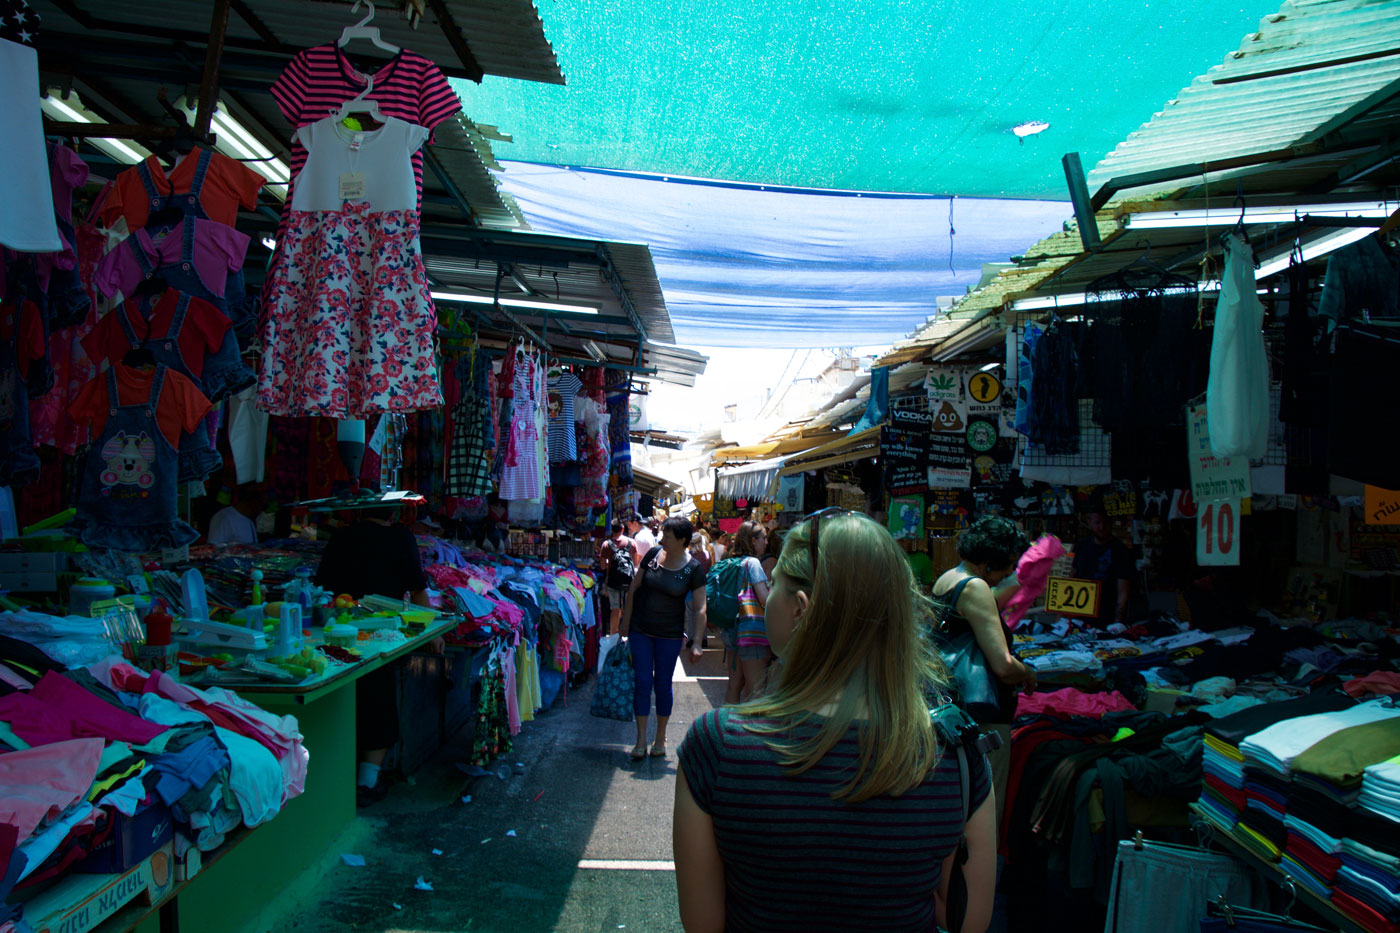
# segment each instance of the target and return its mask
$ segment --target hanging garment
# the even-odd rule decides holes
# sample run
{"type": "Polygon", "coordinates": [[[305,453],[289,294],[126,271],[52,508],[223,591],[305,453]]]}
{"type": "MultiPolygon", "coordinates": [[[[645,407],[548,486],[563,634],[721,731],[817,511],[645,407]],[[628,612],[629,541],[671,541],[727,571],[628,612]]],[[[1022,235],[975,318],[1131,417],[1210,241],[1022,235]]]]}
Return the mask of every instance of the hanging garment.
{"type": "Polygon", "coordinates": [[[50,300],[49,314],[53,328],[65,328],[80,323],[86,316],[91,300],[84,288],[77,269],[76,238],[72,218],[72,192],[86,183],[89,176],[88,166],[72,149],[50,142],[47,148],[56,223],[63,247],[57,252],[38,254],[33,258],[39,284],[50,300]]]}
{"type": "MultiPolygon", "coordinates": [[[[117,359],[131,350],[142,349],[151,353],[155,362],[190,379],[207,397],[211,397],[207,384],[201,380],[206,355],[219,347],[227,335],[230,324],[213,306],[170,289],[147,311],[142,310],[143,301],[132,297],[106,316],[86,342],[90,357],[98,360],[117,359]]],[[[178,482],[200,482],[222,467],[222,457],[211,445],[207,423],[202,420],[191,433],[180,436],[178,482]]]]}
{"type": "MultiPolygon", "coordinates": [[[[299,52],[271,87],[272,96],[284,116],[295,129],[314,123],[365,91],[367,76],[357,70],[341,48],[330,43],[299,52]]],[[[377,102],[383,115],[425,127],[431,131],[462,109],[459,98],[434,62],[409,50],[403,50],[373,74],[373,85],[367,99],[377,102]]],[[[292,197],[309,155],[303,140],[294,136],[291,151],[290,166],[292,197]]],[[[412,208],[417,209],[421,201],[423,152],[415,149],[411,158],[416,195],[412,208]]]]}
{"type": "Polygon", "coordinates": [[[489,376],[483,367],[477,367],[472,383],[462,383],[461,396],[452,412],[453,430],[448,458],[445,490],[447,495],[464,497],[488,495],[492,490],[487,450],[489,431],[489,405],[485,393],[489,376]]]}
{"type": "Polygon", "coordinates": [[[1252,247],[1242,238],[1227,234],[1225,266],[1217,308],[1211,350],[1206,402],[1211,451],[1217,457],[1261,458],[1267,449],[1270,405],[1268,367],[1262,329],[1264,311],[1256,293],[1252,247]]]}
{"type": "Polygon", "coordinates": [[[556,370],[549,374],[547,381],[548,434],[549,463],[579,460],[574,428],[575,414],[575,397],[582,387],[582,383],[574,373],[556,370]]]}
{"type": "Polygon", "coordinates": [[[11,302],[0,304],[0,485],[20,485],[35,479],[41,465],[30,433],[29,395],[26,382],[22,375],[36,355],[44,351],[39,311],[33,302],[11,302]]]}
{"type": "Polygon", "coordinates": [[[1044,447],[1049,454],[1071,454],[1079,451],[1080,429],[1076,392],[1079,364],[1076,333],[1061,321],[1055,320],[1036,341],[1032,353],[1031,393],[1029,403],[1028,437],[1033,442],[1044,447]]]}
{"type": "Polygon", "coordinates": [[[1318,310],[1319,315],[1336,323],[1347,321],[1366,323],[1376,320],[1392,320],[1400,318],[1400,255],[1386,245],[1380,235],[1367,237],[1332,254],[1329,259],[1318,310]]]}
{"type": "Polygon", "coordinates": [[[179,518],[176,502],[179,434],[193,432],[211,404],[188,379],[159,365],[149,375],[118,364],[91,382],[80,394],[70,413],[78,423],[92,424],[96,439],[90,449],[77,503],[77,524],[82,527],[82,540],[90,546],[140,551],[179,547],[197,540],[198,532],[179,518]],[[127,384],[126,398],[142,399],[134,404],[124,400],[120,384],[127,384]]]}
{"type": "Polygon", "coordinates": [[[205,299],[227,313],[228,286],[233,273],[240,273],[249,241],[246,235],[226,226],[202,219],[187,219],[163,236],[154,236],[146,229],[136,231],[99,261],[95,281],[103,295],[128,294],[143,281],[153,278],[157,272],[168,280],[172,272],[186,273],[198,280],[199,287],[180,289],[205,299]]]}
{"type": "Polygon", "coordinates": [[[540,398],[535,394],[537,382],[535,374],[539,362],[534,357],[517,348],[514,355],[512,372],[513,378],[508,439],[501,474],[499,495],[502,500],[526,500],[543,499],[544,491],[538,459],[538,433],[537,414],[540,408],[540,398]]]}
{"type": "MultiPolygon", "coordinates": [[[[138,167],[137,180],[144,186],[146,197],[141,203],[149,212],[142,215],[142,231],[147,230],[146,223],[158,213],[181,217],[184,221],[183,233],[190,228],[192,221],[210,221],[205,209],[207,203],[227,216],[230,211],[236,216],[237,201],[229,207],[226,198],[216,195],[206,199],[206,189],[213,189],[215,173],[210,170],[224,163],[214,160],[215,153],[206,150],[197,157],[192,153],[175,170],[192,165],[187,184],[181,178],[182,193],[162,193],[146,164],[138,167]]],[[[218,401],[253,384],[253,375],[243,362],[237,336],[228,330],[211,355],[208,375],[201,378],[201,388],[211,400],[218,401]]],[[[215,307],[237,328],[246,324],[249,310],[241,269],[244,253],[237,253],[236,265],[231,266],[224,281],[225,289],[215,307]]],[[[184,280],[180,290],[204,297],[203,292],[191,283],[197,280],[184,280]]],[[[194,222],[193,236],[212,235],[207,225],[194,222]]],[[[218,273],[211,273],[210,284],[218,280],[218,273]]],[[[177,229],[163,227],[172,237],[177,229]]],[[[189,249],[190,256],[198,256],[198,249],[189,249]]],[[[251,196],[256,204],[256,188],[251,196]]]]}
{"type": "Polygon", "coordinates": [[[34,46],[39,29],[39,18],[24,0],[12,0],[13,13],[0,19],[0,86],[6,89],[0,97],[0,124],[6,129],[0,136],[0,165],[4,166],[6,191],[5,208],[0,214],[0,245],[23,252],[51,252],[63,248],[56,225],[42,123],[37,53],[34,46]]]}
{"type": "Polygon", "coordinates": [[[442,406],[433,342],[437,323],[419,243],[420,214],[414,207],[410,157],[427,138],[428,129],[391,118],[380,130],[354,135],[329,119],[301,128],[296,136],[311,151],[279,244],[279,254],[263,292],[263,363],[259,378],[259,405],[270,414],[362,418],[375,413],[417,411],[442,406]],[[358,175],[364,184],[348,199],[338,183],[327,185],[326,178],[341,180],[358,175]]]}
{"type": "Polygon", "coordinates": [[[582,396],[576,401],[579,442],[583,462],[582,483],[577,491],[578,505],[592,509],[605,509],[608,504],[607,489],[610,460],[610,449],[608,439],[609,416],[605,404],[588,396],[582,396]]]}
{"type": "Polygon", "coordinates": [[[1033,361],[1034,349],[1043,331],[1036,324],[1027,324],[1024,331],[1024,336],[1020,344],[1017,360],[1017,374],[1016,403],[1014,422],[1015,431],[1023,435],[1029,435],[1033,374],[1033,361]]]}
{"type": "Polygon", "coordinates": [[[251,387],[229,399],[228,442],[235,466],[237,484],[264,481],[268,431],[270,416],[255,406],[255,391],[251,387]]]}
{"type": "Polygon", "coordinates": [[[267,180],[262,175],[235,160],[216,152],[195,147],[167,174],[155,155],[119,174],[101,212],[104,225],[111,226],[123,218],[129,230],[143,229],[151,215],[172,208],[231,227],[235,225],[239,208],[256,209],[258,193],[267,180]]]}
{"type": "Polygon", "coordinates": [[[1400,489],[1400,462],[1385,453],[1375,440],[1375,418],[1371,404],[1357,402],[1388,399],[1393,396],[1400,363],[1400,329],[1381,325],[1341,325],[1334,334],[1335,344],[1331,362],[1329,440],[1326,460],[1329,471],[1340,476],[1388,489],[1400,489]]]}

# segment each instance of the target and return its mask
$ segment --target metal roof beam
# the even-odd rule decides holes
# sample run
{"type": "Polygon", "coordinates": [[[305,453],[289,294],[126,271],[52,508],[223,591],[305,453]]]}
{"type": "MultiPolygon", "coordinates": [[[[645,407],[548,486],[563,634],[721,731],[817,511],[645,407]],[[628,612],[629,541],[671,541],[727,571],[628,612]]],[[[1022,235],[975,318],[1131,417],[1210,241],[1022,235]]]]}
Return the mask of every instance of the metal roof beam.
{"type": "Polygon", "coordinates": [[[600,243],[597,247],[597,255],[603,274],[640,338],[635,361],[640,364],[642,354],[641,345],[647,338],[646,327],[632,303],[626,288],[613,264],[606,244],[600,243]]]}
{"type": "Polygon", "coordinates": [[[463,65],[466,77],[479,84],[483,81],[484,73],[480,65],[468,46],[460,30],[443,0],[427,0],[428,5],[438,19],[443,34],[463,65]]]}
{"type": "Polygon", "coordinates": [[[425,160],[434,174],[448,192],[454,202],[462,212],[469,223],[475,225],[477,221],[472,207],[453,180],[449,176],[431,146],[423,146],[425,160]]]}
{"type": "Polygon", "coordinates": [[[1387,139],[1376,149],[1339,167],[1334,173],[1303,190],[1307,194],[1325,194],[1337,188],[1352,184],[1400,159],[1400,149],[1393,140],[1387,139]]]}
{"type": "Polygon", "coordinates": [[[1320,142],[1314,142],[1283,149],[1208,162],[1186,164],[1113,178],[1103,184],[1091,199],[1091,206],[1096,212],[1104,207],[1113,196],[1121,191],[1168,181],[1197,177],[1208,173],[1302,157],[1322,152],[1326,147],[1320,142]]]}

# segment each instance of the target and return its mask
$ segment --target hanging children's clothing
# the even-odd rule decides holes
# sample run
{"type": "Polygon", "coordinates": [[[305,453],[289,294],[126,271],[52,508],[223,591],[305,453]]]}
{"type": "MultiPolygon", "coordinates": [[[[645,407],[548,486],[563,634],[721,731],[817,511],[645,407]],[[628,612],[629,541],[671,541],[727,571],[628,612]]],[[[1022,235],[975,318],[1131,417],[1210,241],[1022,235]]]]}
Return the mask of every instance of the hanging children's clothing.
{"type": "MultiPolygon", "coordinates": [[[[170,289],[144,314],[139,299],[133,297],[105,317],[85,343],[90,357],[96,360],[119,359],[128,351],[142,349],[150,352],[156,363],[190,379],[208,397],[213,398],[208,383],[202,380],[207,354],[222,344],[230,327],[230,322],[206,302],[170,289]]],[[[191,431],[180,438],[178,480],[182,482],[199,482],[222,467],[222,458],[211,442],[212,434],[204,420],[191,431]]],[[[210,372],[215,378],[213,385],[223,389],[222,374],[210,372]]]]}
{"type": "MultiPolygon", "coordinates": [[[[357,70],[340,47],[331,43],[299,52],[270,88],[273,97],[286,120],[296,129],[314,123],[364,91],[368,77],[357,70]]],[[[367,97],[378,104],[383,115],[432,130],[461,110],[460,99],[434,62],[406,48],[372,74],[373,85],[367,97]]],[[[293,198],[309,154],[304,141],[298,136],[293,139],[290,162],[293,198]]],[[[417,209],[421,201],[423,153],[416,148],[410,157],[416,195],[411,208],[417,209]]]]}
{"type": "MultiPolygon", "coordinates": [[[[483,358],[479,364],[470,368],[471,381],[459,380],[462,395],[452,410],[452,433],[447,463],[445,491],[447,495],[464,497],[488,495],[492,490],[488,450],[491,435],[490,408],[486,390],[490,377],[490,368],[483,358]]],[[[468,369],[468,364],[463,363],[461,369],[468,369]]]]}
{"type": "Polygon", "coordinates": [[[548,413],[548,436],[549,462],[554,463],[580,460],[575,435],[575,398],[583,383],[571,372],[554,369],[549,374],[547,383],[548,413]]]}
{"type": "Polygon", "coordinates": [[[499,497],[504,500],[542,499],[544,495],[539,449],[541,441],[537,419],[541,401],[538,391],[538,360],[517,347],[512,362],[513,381],[510,399],[510,417],[508,437],[503,439],[503,449],[499,488],[499,497]]]}
{"type": "Polygon", "coordinates": [[[105,295],[128,294],[143,281],[153,279],[158,273],[169,281],[173,273],[185,273],[198,283],[198,288],[180,289],[208,301],[227,313],[226,298],[231,275],[241,280],[241,269],[249,242],[248,236],[222,224],[195,218],[187,218],[162,237],[155,237],[146,229],[137,230],[99,261],[96,277],[96,286],[105,295]]]}
{"type": "Polygon", "coordinates": [[[91,424],[95,437],[81,482],[76,521],[86,545],[136,551],[181,547],[198,539],[198,532],[177,516],[177,463],[180,436],[194,431],[211,405],[190,380],[159,365],[148,373],[118,364],[90,382],[72,406],[70,413],[79,424],[91,424]]]}
{"type": "Polygon", "coordinates": [[[411,157],[428,137],[429,129],[390,117],[379,130],[355,134],[329,118],[298,130],[297,137],[309,152],[284,225],[278,256],[264,290],[263,352],[258,404],[271,414],[361,418],[379,412],[407,412],[439,407],[443,402],[433,353],[436,319],[419,244],[420,213],[416,210],[411,157]]]}
{"type": "Polygon", "coordinates": [[[177,209],[188,215],[199,216],[230,227],[234,227],[239,207],[255,210],[259,191],[267,180],[263,176],[237,161],[210,150],[195,148],[167,174],[154,155],[119,174],[101,212],[104,224],[109,227],[124,218],[129,230],[146,228],[149,217],[164,210],[177,209]]]}

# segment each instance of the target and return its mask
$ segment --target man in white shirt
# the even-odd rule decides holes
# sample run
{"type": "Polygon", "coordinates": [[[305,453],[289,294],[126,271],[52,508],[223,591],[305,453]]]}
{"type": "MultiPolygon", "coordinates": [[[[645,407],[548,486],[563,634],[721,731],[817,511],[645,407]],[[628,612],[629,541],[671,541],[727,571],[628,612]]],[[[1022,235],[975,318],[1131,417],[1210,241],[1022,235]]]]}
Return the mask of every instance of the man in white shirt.
{"type": "Polygon", "coordinates": [[[634,513],[628,524],[628,534],[635,544],[638,566],[646,554],[653,548],[657,546],[657,540],[654,534],[643,523],[643,519],[640,513],[634,513]]]}
{"type": "Polygon", "coordinates": [[[210,545],[236,544],[257,544],[256,517],[263,512],[266,506],[266,493],[259,484],[246,484],[237,488],[234,495],[234,503],[216,512],[211,520],[207,540],[210,545]]]}

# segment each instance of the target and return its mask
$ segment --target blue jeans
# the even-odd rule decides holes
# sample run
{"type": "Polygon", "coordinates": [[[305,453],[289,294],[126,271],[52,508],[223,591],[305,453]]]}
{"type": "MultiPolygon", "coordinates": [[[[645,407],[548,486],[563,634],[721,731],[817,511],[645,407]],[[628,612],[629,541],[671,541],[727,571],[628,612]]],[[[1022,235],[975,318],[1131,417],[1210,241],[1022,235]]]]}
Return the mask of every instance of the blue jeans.
{"type": "Polygon", "coordinates": [[[633,633],[628,636],[635,674],[634,699],[634,715],[641,717],[650,715],[651,695],[654,689],[656,700],[656,712],[659,717],[670,717],[673,706],[672,676],[684,642],[683,638],[659,638],[640,633],[633,633]]]}

